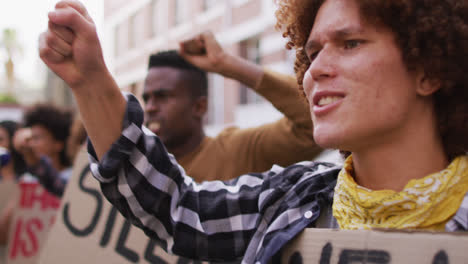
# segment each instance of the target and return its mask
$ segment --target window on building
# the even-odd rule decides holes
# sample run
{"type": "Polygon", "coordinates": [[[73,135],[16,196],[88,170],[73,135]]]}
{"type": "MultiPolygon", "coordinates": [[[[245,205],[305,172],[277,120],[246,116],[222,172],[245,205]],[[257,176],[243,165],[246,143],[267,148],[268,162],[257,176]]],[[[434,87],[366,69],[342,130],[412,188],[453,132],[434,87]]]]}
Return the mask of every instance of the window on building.
{"type": "Polygon", "coordinates": [[[175,0],[175,25],[177,25],[181,24],[187,20],[189,13],[189,1],[185,0],[175,0]]]}
{"type": "MultiPolygon", "coordinates": [[[[249,60],[257,64],[261,64],[260,49],[260,41],[258,37],[253,37],[248,39],[241,42],[240,45],[240,56],[249,60]]],[[[256,93],[250,88],[244,85],[245,84],[240,84],[239,102],[241,105],[258,103],[264,101],[264,99],[256,93]]]]}
{"type": "Polygon", "coordinates": [[[120,43],[120,37],[119,39],[120,33],[120,26],[121,25],[117,24],[114,29],[114,55],[116,58],[119,54],[120,56],[120,48],[121,50],[120,43]]]}
{"type": "Polygon", "coordinates": [[[217,3],[221,1],[219,0],[203,0],[203,10],[206,11],[213,7],[217,3]]]}
{"type": "Polygon", "coordinates": [[[150,5],[151,11],[150,20],[151,18],[150,25],[151,29],[150,34],[151,37],[155,37],[158,33],[158,23],[159,15],[158,17],[160,6],[160,1],[158,0],[152,0],[150,5]]]}
{"type": "Polygon", "coordinates": [[[204,120],[205,124],[214,125],[219,125],[224,123],[224,92],[224,78],[220,75],[209,73],[208,76],[208,110],[204,120]]]}
{"type": "Polygon", "coordinates": [[[136,38],[136,14],[134,14],[129,18],[128,25],[128,49],[132,49],[135,48],[136,38]]]}
{"type": "Polygon", "coordinates": [[[128,47],[128,40],[126,24],[125,24],[120,23],[115,26],[114,30],[114,54],[116,57],[121,55],[125,52],[128,47]]]}

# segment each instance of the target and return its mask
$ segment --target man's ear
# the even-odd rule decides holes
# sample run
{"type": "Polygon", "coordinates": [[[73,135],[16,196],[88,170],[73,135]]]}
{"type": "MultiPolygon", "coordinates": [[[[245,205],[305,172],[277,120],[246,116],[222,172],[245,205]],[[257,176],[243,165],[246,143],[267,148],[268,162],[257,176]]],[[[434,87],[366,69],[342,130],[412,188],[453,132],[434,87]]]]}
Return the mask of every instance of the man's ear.
{"type": "Polygon", "coordinates": [[[440,89],[441,85],[440,81],[436,79],[431,79],[427,78],[424,73],[420,79],[419,77],[419,83],[416,92],[421,96],[429,96],[433,94],[440,89]]]}
{"type": "Polygon", "coordinates": [[[193,115],[198,118],[202,119],[205,114],[206,114],[208,105],[208,101],[207,96],[201,96],[197,98],[196,98],[194,103],[193,106],[193,115]]]}

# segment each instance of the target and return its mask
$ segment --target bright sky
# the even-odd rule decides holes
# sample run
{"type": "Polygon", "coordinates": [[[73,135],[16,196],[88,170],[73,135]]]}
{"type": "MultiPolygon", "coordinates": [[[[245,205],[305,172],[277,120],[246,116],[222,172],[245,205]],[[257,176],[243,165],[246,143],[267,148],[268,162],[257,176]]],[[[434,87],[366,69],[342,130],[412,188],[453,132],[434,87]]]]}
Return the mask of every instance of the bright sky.
{"type": "MultiPolygon", "coordinates": [[[[17,32],[17,37],[22,46],[23,51],[21,56],[16,59],[17,63],[15,70],[17,77],[23,80],[27,83],[35,83],[41,78],[40,74],[40,70],[42,63],[39,58],[38,53],[38,36],[46,29],[48,20],[47,13],[53,9],[58,0],[4,0],[0,7],[0,34],[3,34],[3,29],[8,28],[14,28],[17,32]]],[[[103,3],[102,0],[80,0],[87,8],[90,14],[100,30],[102,22],[103,3]]],[[[0,74],[4,75],[3,57],[0,57],[2,60],[0,66],[0,74]]]]}

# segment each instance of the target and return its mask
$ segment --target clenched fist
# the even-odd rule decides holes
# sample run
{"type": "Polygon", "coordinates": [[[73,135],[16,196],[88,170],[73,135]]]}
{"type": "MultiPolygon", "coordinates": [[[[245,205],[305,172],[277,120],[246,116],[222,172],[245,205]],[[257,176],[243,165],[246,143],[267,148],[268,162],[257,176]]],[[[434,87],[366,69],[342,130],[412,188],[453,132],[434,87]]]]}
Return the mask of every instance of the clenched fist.
{"type": "Polygon", "coordinates": [[[72,0],[64,0],[56,4],[55,9],[48,14],[49,20],[47,31],[41,34],[39,41],[39,53],[41,58],[47,66],[66,82],[73,90],[79,89],[103,74],[108,72],[103,59],[101,48],[94,23],[84,7],[80,2],[72,0]]]}

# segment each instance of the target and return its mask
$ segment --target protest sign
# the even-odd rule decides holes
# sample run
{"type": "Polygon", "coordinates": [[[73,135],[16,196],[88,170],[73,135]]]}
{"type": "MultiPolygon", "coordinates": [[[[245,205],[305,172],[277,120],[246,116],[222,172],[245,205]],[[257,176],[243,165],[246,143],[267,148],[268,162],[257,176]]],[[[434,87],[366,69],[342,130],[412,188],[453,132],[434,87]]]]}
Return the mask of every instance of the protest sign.
{"type": "MultiPolygon", "coordinates": [[[[81,151],[74,167],[74,173],[63,199],[61,208],[40,259],[40,264],[59,263],[76,264],[85,263],[201,263],[169,255],[160,248],[139,229],[129,224],[103,196],[98,183],[91,175],[86,153],[81,151]]],[[[465,249],[468,244],[468,236],[443,233],[420,233],[369,231],[341,231],[325,229],[306,229],[298,238],[291,242],[282,254],[282,263],[318,263],[322,264],[337,263],[434,263],[442,264],[451,263],[467,263],[468,253],[465,249]]]]}
{"type": "Polygon", "coordinates": [[[44,264],[57,263],[77,264],[86,263],[176,263],[182,264],[199,263],[167,254],[164,250],[157,246],[155,242],[148,238],[141,230],[127,222],[105,198],[102,194],[99,185],[90,172],[88,159],[85,151],[81,150],[75,163],[73,175],[68,184],[56,222],[49,236],[39,262],[44,264]]]}
{"type": "Polygon", "coordinates": [[[11,199],[14,199],[18,193],[18,185],[15,181],[9,180],[3,180],[5,181],[0,181],[0,211],[3,210],[11,199]]]}
{"type": "MultiPolygon", "coordinates": [[[[6,212],[4,211],[7,206],[9,202],[13,202],[17,199],[18,191],[18,185],[15,181],[11,180],[4,180],[0,181],[0,214],[4,214],[6,212]]],[[[6,261],[6,246],[1,245],[3,246],[0,246],[0,263],[5,263],[6,261]]],[[[1,229],[6,231],[6,229],[5,228],[1,229]]],[[[7,235],[7,232],[4,234],[7,235]]]]}
{"type": "Polygon", "coordinates": [[[334,230],[308,228],[286,247],[282,256],[281,263],[299,264],[304,263],[330,264],[363,263],[381,264],[392,263],[445,264],[468,263],[468,235],[460,233],[395,231],[334,230]]]}
{"type": "Polygon", "coordinates": [[[9,264],[32,264],[37,262],[41,248],[44,243],[48,233],[55,220],[55,216],[60,206],[60,200],[48,192],[37,182],[19,182],[20,192],[17,206],[14,212],[10,227],[7,262],[9,264]]]}

